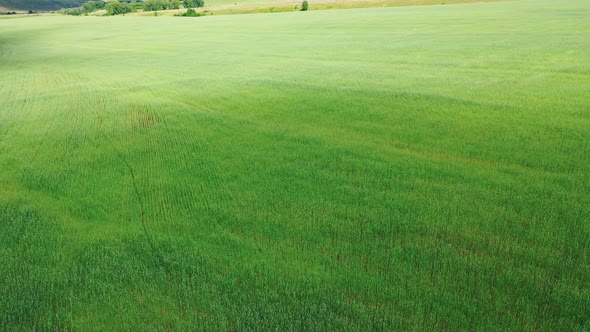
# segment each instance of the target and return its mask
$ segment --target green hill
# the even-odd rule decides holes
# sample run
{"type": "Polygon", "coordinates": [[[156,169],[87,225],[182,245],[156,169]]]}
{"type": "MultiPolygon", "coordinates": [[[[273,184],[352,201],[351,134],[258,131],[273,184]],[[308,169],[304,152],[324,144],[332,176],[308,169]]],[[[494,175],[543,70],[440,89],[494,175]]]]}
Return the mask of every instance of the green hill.
{"type": "Polygon", "coordinates": [[[62,8],[77,7],[88,0],[0,0],[0,8],[4,8],[14,10],[25,10],[44,11],[57,10],[62,8]]]}

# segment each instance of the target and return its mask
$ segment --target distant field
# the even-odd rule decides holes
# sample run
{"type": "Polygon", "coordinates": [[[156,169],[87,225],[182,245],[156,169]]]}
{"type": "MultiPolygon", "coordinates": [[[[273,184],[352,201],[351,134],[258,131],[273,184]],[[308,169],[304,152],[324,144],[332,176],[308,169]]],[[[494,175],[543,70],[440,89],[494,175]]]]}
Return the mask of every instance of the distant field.
{"type": "MultiPolygon", "coordinates": [[[[330,3],[334,5],[344,6],[351,3],[377,3],[386,4],[390,6],[427,5],[432,4],[445,4],[462,3],[485,2],[501,1],[499,0],[312,0],[308,2],[312,5],[323,5],[327,3],[330,3]]],[[[233,5],[241,5],[248,4],[253,5],[290,3],[300,5],[303,1],[295,0],[285,0],[281,1],[275,0],[206,0],[205,2],[206,6],[233,5]]]]}
{"type": "MultiPolygon", "coordinates": [[[[210,0],[205,2],[205,7],[196,9],[199,13],[210,15],[243,14],[266,13],[272,13],[298,11],[301,9],[302,0],[248,0],[242,1],[220,0],[210,0]]],[[[456,4],[503,1],[508,0],[313,0],[308,2],[311,10],[342,9],[409,6],[424,5],[456,4]]],[[[183,9],[159,11],[156,13],[152,11],[140,11],[128,14],[128,16],[172,16],[186,12],[186,9],[182,8],[183,9]]],[[[105,11],[91,13],[91,15],[104,15],[105,11]]]]}
{"type": "Polygon", "coordinates": [[[590,70],[590,4],[587,0],[559,1],[540,0],[456,5],[200,17],[82,17],[48,16],[0,20],[0,331],[44,330],[386,330],[497,330],[590,331],[590,70]]]}

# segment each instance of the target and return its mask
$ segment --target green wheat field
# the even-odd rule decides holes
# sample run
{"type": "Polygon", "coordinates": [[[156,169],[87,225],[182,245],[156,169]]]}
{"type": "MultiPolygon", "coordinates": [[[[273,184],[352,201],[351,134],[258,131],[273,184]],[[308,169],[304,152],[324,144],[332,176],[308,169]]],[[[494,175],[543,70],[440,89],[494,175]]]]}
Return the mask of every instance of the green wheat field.
{"type": "Polygon", "coordinates": [[[48,16],[0,19],[0,331],[50,330],[102,331],[247,330],[307,331],[492,330],[590,331],[590,1],[523,0],[506,2],[200,17],[82,17],[48,16]]]}

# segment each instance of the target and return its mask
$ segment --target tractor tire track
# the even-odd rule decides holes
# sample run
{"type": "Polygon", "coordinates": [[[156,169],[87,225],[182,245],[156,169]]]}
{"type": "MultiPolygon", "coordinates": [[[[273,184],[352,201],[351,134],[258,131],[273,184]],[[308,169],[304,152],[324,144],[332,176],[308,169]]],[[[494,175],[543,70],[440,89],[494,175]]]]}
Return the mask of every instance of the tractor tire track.
{"type": "Polygon", "coordinates": [[[168,263],[160,251],[157,247],[148,229],[146,220],[145,205],[137,184],[137,181],[134,169],[120,151],[115,148],[113,143],[113,149],[116,153],[118,158],[125,166],[128,170],[132,181],[132,185],[134,194],[138,202],[140,210],[140,222],[142,226],[142,230],[146,239],[148,245],[150,249],[157,258],[160,264],[164,269],[169,276],[170,274],[170,268],[168,263]]]}
{"type": "MultiPolygon", "coordinates": [[[[147,223],[146,208],[146,204],[138,186],[137,172],[123,152],[119,149],[117,147],[115,143],[116,137],[105,132],[105,128],[103,124],[103,119],[102,114],[98,113],[96,122],[98,133],[97,140],[101,137],[105,138],[114,153],[116,159],[124,166],[128,173],[132,183],[132,191],[139,206],[140,214],[139,219],[143,235],[145,236],[147,245],[156,258],[158,262],[163,268],[167,275],[170,275],[171,271],[170,264],[159,249],[155,242],[153,237],[150,233],[147,223]]],[[[98,148],[98,144],[93,138],[89,136],[85,138],[93,145],[98,148]]],[[[107,108],[108,104],[107,100],[98,98],[102,107],[107,108]]]]}

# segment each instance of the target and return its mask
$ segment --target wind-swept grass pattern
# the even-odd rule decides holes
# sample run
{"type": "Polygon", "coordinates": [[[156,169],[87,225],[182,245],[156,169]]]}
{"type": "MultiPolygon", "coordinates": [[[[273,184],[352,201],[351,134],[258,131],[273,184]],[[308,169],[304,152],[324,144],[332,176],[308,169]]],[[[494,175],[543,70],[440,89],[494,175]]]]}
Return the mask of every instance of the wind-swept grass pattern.
{"type": "Polygon", "coordinates": [[[0,330],[402,330],[588,330],[590,306],[590,112],[590,5],[581,0],[562,2],[540,0],[478,4],[232,16],[185,19],[166,17],[35,17],[0,21],[0,330]]]}

